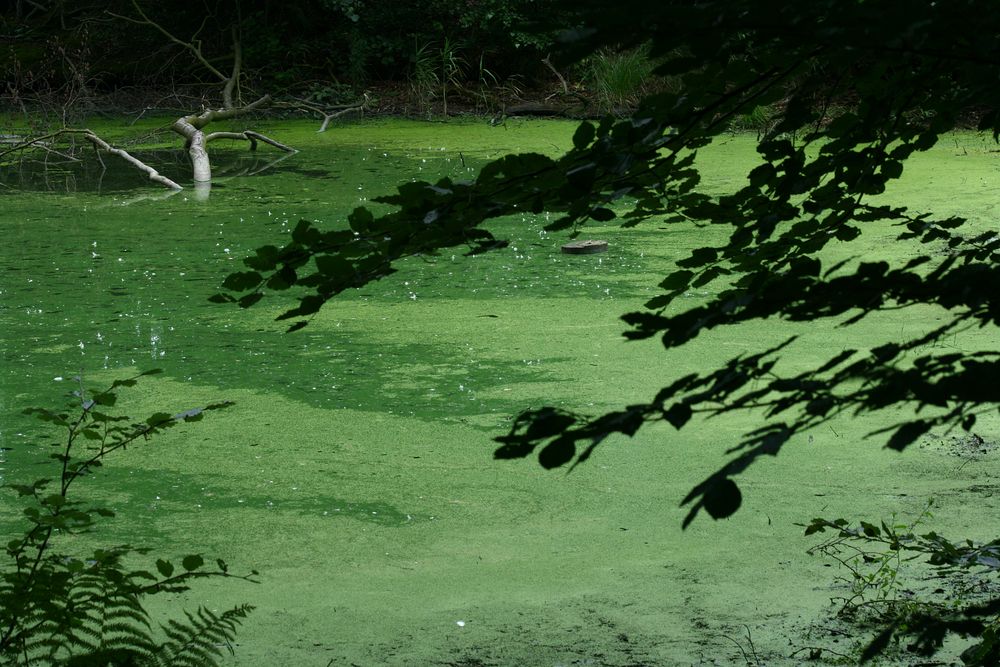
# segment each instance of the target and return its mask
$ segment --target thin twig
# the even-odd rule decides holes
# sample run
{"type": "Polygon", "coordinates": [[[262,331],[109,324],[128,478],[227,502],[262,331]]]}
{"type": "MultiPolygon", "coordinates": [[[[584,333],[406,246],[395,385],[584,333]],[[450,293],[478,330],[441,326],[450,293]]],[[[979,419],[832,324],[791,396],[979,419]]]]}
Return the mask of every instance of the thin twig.
{"type": "Polygon", "coordinates": [[[331,120],[351,112],[357,112],[362,113],[370,100],[366,92],[361,101],[345,105],[336,105],[328,107],[323,107],[307,101],[295,98],[293,102],[279,102],[271,105],[278,108],[298,109],[318,114],[324,118],[317,133],[325,132],[331,120]]]}
{"type": "Polygon", "coordinates": [[[567,81],[551,62],[550,58],[550,54],[547,54],[545,58],[541,59],[541,62],[549,68],[556,76],[559,80],[562,86],[564,94],[569,94],[569,89],[567,81]]]}
{"type": "Polygon", "coordinates": [[[199,62],[222,82],[226,82],[228,78],[208,61],[203,54],[200,47],[200,41],[192,42],[186,42],[180,39],[171,33],[158,23],[149,18],[143,11],[137,2],[133,0],[132,4],[136,11],[143,18],[140,20],[112,12],[108,9],[107,13],[111,16],[133,23],[141,25],[148,25],[157,30],[172,42],[190,51],[199,62]]]}

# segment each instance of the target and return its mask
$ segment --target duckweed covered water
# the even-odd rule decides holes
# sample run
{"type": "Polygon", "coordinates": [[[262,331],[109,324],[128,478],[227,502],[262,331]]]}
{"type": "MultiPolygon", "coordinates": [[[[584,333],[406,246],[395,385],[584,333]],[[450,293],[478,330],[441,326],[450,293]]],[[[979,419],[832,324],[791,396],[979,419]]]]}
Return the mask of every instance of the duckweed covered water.
{"type": "MultiPolygon", "coordinates": [[[[119,512],[105,538],[152,546],[157,556],[198,551],[262,573],[261,586],[211,581],[174,600],[155,602],[158,614],[204,605],[217,610],[245,601],[258,607],[241,634],[232,665],[628,665],[737,664],[745,625],[766,664],[798,664],[793,651],[814,642],[835,586],[833,570],[806,554],[799,523],[820,515],[870,518],[918,511],[931,495],[938,499],[934,530],[956,536],[994,538],[997,458],[988,454],[960,468],[934,443],[899,457],[861,436],[885,425],[885,416],[839,420],[744,475],[745,508],[727,522],[700,519],[682,533],[680,500],[760,418],[758,414],[692,424],[679,433],[660,425],[611,443],[572,474],[542,471],[534,462],[496,463],[493,440],[520,410],[549,404],[589,413],[646,400],[672,379],[797,333],[801,338],[783,363],[792,370],[825,360],[834,344],[864,348],[921,329],[939,312],[892,312],[855,327],[754,323],[708,335],[677,352],[665,353],[655,341],[625,344],[617,317],[647,301],[671,264],[716,232],[647,223],[634,231],[603,226],[587,233],[610,241],[609,253],[579,256],[560,254],[564,236],[544,233],[544,215],[499,221],[491,228],[512,246],[470,259],[460,249],[402,262],[396,275],[335,299],[306,329],[290,335],[272,318],[290,302],[280,294],[247,311],[207,303],[222,281],[257,245],[280,243],[301,217],[339,226],[349,211],[407,179],[470,176],[484,161],[510,151],[558,152],[569,146],[574,125],[558,122],[511,124],[378,122],[344,126],[316,136],[310,123],[275,124],[267,131],[303,151],[267,168],[270,155],[214,150],[218,179],[208,199],[153,190],[124,166],[65,165],[61,173],[25,170],[0,172],[0,224],[5,240],[0,259],[0,439],[5,479],[38,478],[47,435],[19,412],[26,406],[55,404],[80,374],[93,387],[142,369],[164,369],[121,402],[135,416],[230,398],[236,406],[127,452],[88,485],[119,512]]],[[[917,208],[966,213],[985,225],[996,216],[997,157],[976,137],[957,135],[909,168],[910,175],[889,194],[917,208]]],[[[750,138],[735,137],[705,152],[707,187],[732,187],[755,159],[750,138]]],[[[859,252],[893,253],[886,228],[863,237],[859,252]]],[[[960,350],[987,347],[997,332],[984,329],[953,342],[960,350]]],[[[145,156],[169,173],[184,173],[175,150],[145,156]]],[[[996,423],[984,423],[978,433],[995,439],[996,423]]]]}

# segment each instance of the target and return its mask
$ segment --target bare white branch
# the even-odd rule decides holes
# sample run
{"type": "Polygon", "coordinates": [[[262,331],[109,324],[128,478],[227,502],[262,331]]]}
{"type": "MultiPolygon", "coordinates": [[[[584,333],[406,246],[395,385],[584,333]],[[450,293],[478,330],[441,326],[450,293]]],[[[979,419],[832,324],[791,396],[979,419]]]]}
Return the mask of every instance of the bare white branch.
{"type": "Polygon", "coordinates": [[[184,189],[179,184],[162,175],[158,171],[146,164],[123,149],[114,147],[87,128],[63,128],[56,131],[24,141],[0,153],[0,157],[15,151],[25,150],[37,146],[45,147],[47,141],[65,134],[73,134],[80,135],[100,150],[119,156],[134,167],[147,174],[149,179],[166,187],[177,190],[184,189]]]}

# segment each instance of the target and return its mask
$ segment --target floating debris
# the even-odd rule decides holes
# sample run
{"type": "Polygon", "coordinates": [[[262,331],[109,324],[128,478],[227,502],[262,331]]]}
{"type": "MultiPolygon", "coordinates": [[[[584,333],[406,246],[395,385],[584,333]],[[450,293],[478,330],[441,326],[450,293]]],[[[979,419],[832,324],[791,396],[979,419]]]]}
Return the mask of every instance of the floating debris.
{"type": "Polygon", "coordinates": [[[563,253],[572,254],[594,254],[608,251],[608,242],[603,240],[597,240],[589,239],[585,240],[575,241],[562,245],[561,249],[563,253]]]}

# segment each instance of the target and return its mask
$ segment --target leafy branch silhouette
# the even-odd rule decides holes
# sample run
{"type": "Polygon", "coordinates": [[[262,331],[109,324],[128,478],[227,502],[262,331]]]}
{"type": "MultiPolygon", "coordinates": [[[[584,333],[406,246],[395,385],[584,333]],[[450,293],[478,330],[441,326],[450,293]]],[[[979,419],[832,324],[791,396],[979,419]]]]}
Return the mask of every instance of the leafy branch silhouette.
{"type": "Polygon", "coordinates": [[[1000,54],[984,41],[952,39],[949,31],[992,14],[979,0],[946,9],[934,3],[844,3],[826,0],[792,8],[775,0],[648,3],[628,0],[612,16],[591,2],[579,6],[580,27],[567,33],[567,60],[611,44],[625,47],[648,43],[659,74],[677,77],[678,91],[647,96],[628,119],[581,123],[573,136],[573,148],[558,159],[531,153],[505,156],[484,166],[473,181],[408,182],[378,201],[393,208],[381,216],[359,207],[347,219],[347,228],[326,230],[302,220],[284,246],[265,245],[244,261],[249,270],[230,275],[213,301],[250,307],[268,291],[297,289],[298,304],[279,316],[297,330],[337,294],[389,276],[399,259],[463,245],[471,255],[505,246],[485,226],[490,220],[527,212],[560,214],[546,229],[578,233],[591,221],[634,227],[653,217],[660,224],[729,230],[725,244],[697,248],[659,283],[663,292],[623,318],[629,340],[659,336],[666,348],[679,348],[711,329],[768,319],[850,326],[880,312],[914,307],[938,309],[946,322],[908,339],[870,349],[838,352],[812,370],[789,378],[775,377],[777,359],[785,345],[731,359],[717,369],[673,381],[647,404],[587,418],[547,407],[522,413],[496,452],[500,458],[524,457],[538,449],[544,467],[583,462],[612,433],[631,435],[652,419],[683,427],[696,411],[710,415],[763,409],[767,422],[727,452],[731,458],[683,499],[693,507],[685,525],[703,508],[719,519],[737,510],[742,499],[732,477],[764,454],[775,455],[793,436],[841,414],[909,407],[935,409],[934,415],[903,420],[878,433],[891,448],[903,449],[933,426],[970,429],[978,416],[1000,406],[1000,394],[991,378],[999,362],[995,351],[943,352],[936,346],[965,327],[995,326],[1000,315],[1000,236],[990,232],[961,233],[968,222],[959,215],[940,219],[871,200],[902,175],[908,158],[931,147],[964,118],[975,118],[979,128],[1000,135],[1000,91],[995,84],[1000,54]],[[774,105],[777,120],[758,142],[759,159],[741,186],[723,194],[702,185],[697,151],[726,132],[730,120],[761,105],[774,105]],[[863,260],[862,229],[893,233],[913,254],[898,264],[863,260]],[[704,304],[690,308],[679,298],[696,289],[715,291],[704,304]],[[854,256],[831,262],[829,249],[854,256]]]}
{"type": "Polygon", "coordinates": [[[142,602],[149,595],[187,591],[194,579],[210,577],[236,578],[256,583],[256,570],[246,575],[233,574],[220,558],[211,569],[199,553],[182,557],[179,568],[165,558],[156,560],[156,572],[129,567],[132,556],[148,554],[149,549],[124,545],[98,548],[84,557],[58,550],[65,537],[98,530],[99,520],[115,516],[111,509],[83,504],[71,493],[76,482],[94,473],[109,455],[159,435],[178,424],[201,420],[206,412],[227,408],[231,402],[215,403],[174,414],[156,412],[140,423],[112,412],[121,389],[135,386],[139,378],[160,372],[154,370],[114,382],[103,390],[85,391],[81,382],[65,409],[29,408],[24,412],[64,431],[64,440],[53,444],[58,450],[50,456],[59,471],[58,479],[44,478],[28,484],[8,485],[26,504],[22,514],[29,524],[21,536],[6,543],[7,560],[0,570],[0,665],[71,665],[75,667],[115,665],[169,666],[213,665],[234,636],[239,623],[254,609],[247,604],[219,614],[202,609],[181,621],[171,620],[166,627],[167,641],[158,641],[142,602]]]}

